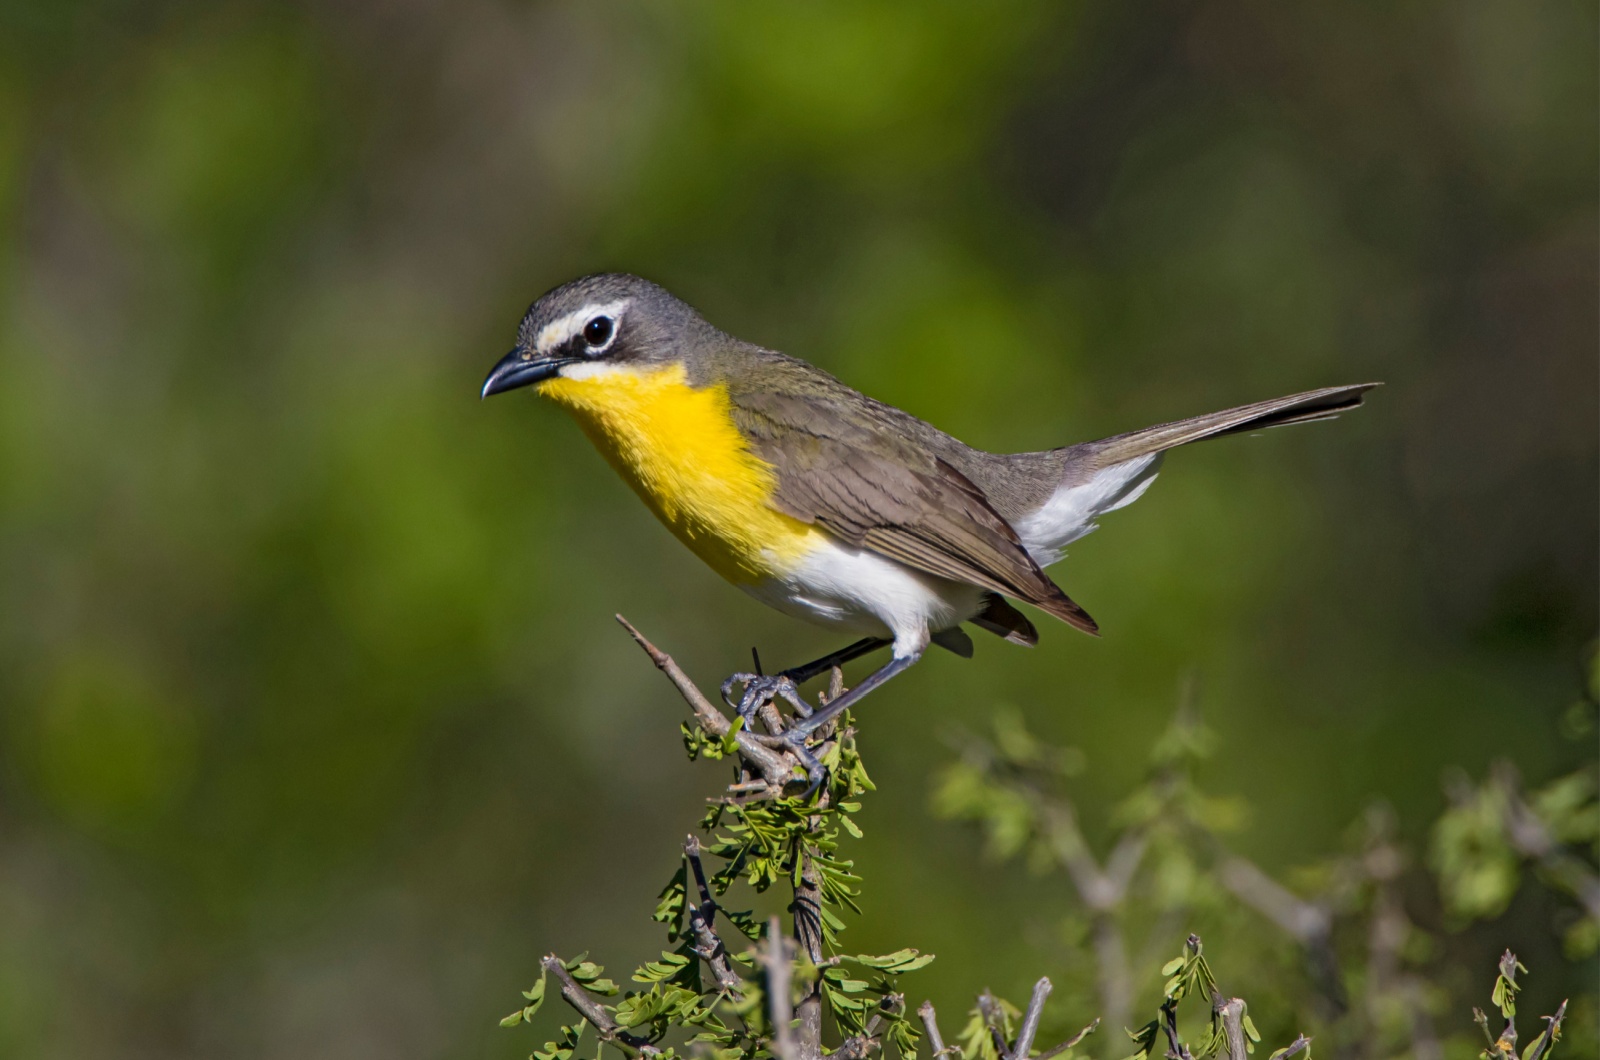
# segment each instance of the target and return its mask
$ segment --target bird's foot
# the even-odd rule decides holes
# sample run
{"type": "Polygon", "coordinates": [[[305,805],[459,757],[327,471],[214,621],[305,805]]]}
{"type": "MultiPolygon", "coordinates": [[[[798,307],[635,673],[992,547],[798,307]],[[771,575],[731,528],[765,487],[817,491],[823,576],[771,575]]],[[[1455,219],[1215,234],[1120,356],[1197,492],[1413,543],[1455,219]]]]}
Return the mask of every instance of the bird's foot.
{"type": "Polygon", "coordinates": [[[812,708],[801,698],[797,684],[789,674],[782,672],[774,675],[755,673],[735,673],[721,684],[721,694],[725,703],[743,718],[747,729],[752,726],[758,713],[767,704],[780,700],[792,707],[798,718],[807,718],[813,713],[812,708]],[[737,702],[732,693],[736,686],[743,686],[737,702]]]}
{"type": "Polygon", "coordinates": [[[828,779],[829,770],[816,756],[807,744],[807,739],[813,734],[814,728],[802,722],[775,736],[767,737],[763,740],[768,746],[792,754],[805,771],[809,785],[799,797],[803,801],[809,801],[828,779]]]}

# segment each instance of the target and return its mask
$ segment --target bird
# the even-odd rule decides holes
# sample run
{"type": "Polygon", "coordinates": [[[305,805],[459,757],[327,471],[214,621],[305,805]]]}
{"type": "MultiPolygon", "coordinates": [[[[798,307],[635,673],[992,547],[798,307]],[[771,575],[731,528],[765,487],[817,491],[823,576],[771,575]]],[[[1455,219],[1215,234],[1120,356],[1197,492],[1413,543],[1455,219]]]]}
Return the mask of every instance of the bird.
{"type": "Polygon", "coordinates": [[[750,724],[764,704],[780,698],[795,709],[795,721],[774,739],[795,753],[815,789],[823,776],[807,738],[918,660],[934,644],[969,658],[974,648],[963,623],[1027,647],[1038,643],[1038,629],[1011,601],[1023,602],[1088,634],[1099,635],[1097,622],[1044,572],[1101,517],[1139,499],[1155,479],[1166,450],[1208,438],[1332,418],[1361,404],[1372,383],[1325,387],[1047,451],[1001,454],[976,449],[899,408],[868,397],[806,361],[738,339],[718,329],[660,285],[626,273],[599,273],[564,283],[538,298],[522,317],[514,347],[494,365],[481,387],[481,398],[527,387],[565,409],[609,463],[666,527],[719,575],[779,612],[860,638],[821,659],[773,674],[736,673],[722,684],[723,697],[750,724]],[[831,668],[887,646],[890,660],[841,695],[813,709],[798,688],[831,668]]]}

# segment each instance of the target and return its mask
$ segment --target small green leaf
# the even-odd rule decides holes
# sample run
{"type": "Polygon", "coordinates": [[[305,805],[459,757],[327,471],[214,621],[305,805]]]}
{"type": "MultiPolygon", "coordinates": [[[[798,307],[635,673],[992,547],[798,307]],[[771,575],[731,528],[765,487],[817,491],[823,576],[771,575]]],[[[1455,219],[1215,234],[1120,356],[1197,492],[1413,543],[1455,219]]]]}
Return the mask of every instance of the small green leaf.
{"type": "Polygon", "coordinates": [[[524,1010],[519,1010],[503,1018],[499,1022],[499,1026],[507,1028],[516,1026],[524,1021],[524,1010]]]}
{"type": "Polygon", "coordinates": [[[1180,956],[1166,963],[1161,969],[1162,976],[1172,976],[1177,973],[1184,965],[1187,958],[1180,956]]]}
{"type": "Polygon", "coordinates": [[[600,977],[604,971],[603,966],[591,962],[585,961],[574,967],[569,967],[568,970],[574,980],[583,983],[592,982],[600,977]]]}

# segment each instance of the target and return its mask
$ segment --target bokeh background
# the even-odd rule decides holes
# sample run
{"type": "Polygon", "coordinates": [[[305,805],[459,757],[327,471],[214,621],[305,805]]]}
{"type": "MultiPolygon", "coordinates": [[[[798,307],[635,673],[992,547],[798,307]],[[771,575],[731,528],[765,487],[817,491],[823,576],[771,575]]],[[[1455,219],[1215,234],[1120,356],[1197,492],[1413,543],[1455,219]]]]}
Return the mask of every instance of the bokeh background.
{"type": "MultiPolygon", "coordinates": [[[[660,946],[646,913],[722,768],[682,760],[677,699],[610,620],[621,610],[708,684],[745,663],[752,643],[779,666],[833,646],[722,584],[655,524],[558,411],[523,393],[480,404],[476,389],[535,295],[588,270],[625,269],[659,280],[734,334],[797,354],[988,449],[1045,448],[1317,385],[1381,378],[1389,385],[1343,421],[1175,453],[1153,491],[1075,547],[1054,574],[1104,625],[1100,642],[1052,624],[1031,653],[985,638],[971,663],[938,652],[864,709],[862,748],[882,789],[866,811],[864,949],[911,944],[942,954],[922,982],[946,1004],[1052,970],[1038,910],[1062,906],[1059,888],[983,862],[975,836],[928,814],[929,776],[951,756],[943,737],[1010,704],[1041,734],[1085,752],[1080,801],[1106,812],[1134,783],[1189,674],[1223,749],[1209,784],[1256,806],[1238,845],[1275,870],[1328,852],[1371,799],[1387,799],[1416,840],[1442,805],[1441,773],[1509,756],[1535,782],[1594,754],[1557,733],[1597,611],[1597,17],[1586,2],[962,2],[814,4],[9,0],[0,11],[0,1054],[48,1057],[525,1056],[535,1038],[495,1027],[548,949],[626,965],[660,946]]],[[[1544,911],[1517,902],[1484,940],[1523,951],[1545,996],[1592,990],[1593,966],[1564,964],[1544,911]]]]}

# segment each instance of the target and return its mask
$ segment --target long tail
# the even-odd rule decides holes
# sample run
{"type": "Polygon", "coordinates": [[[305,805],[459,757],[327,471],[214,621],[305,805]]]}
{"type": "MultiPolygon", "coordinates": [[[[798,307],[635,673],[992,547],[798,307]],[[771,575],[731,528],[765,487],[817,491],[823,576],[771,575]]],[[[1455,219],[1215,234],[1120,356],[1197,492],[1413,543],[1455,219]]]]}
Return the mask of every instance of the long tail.
{"type": "Polygon", "coordinates": [[[1318,389],[1163,424],[1072,447],[1096,469],[1110,467],[1133,459],[1204,439],[1286,425],[1331,419],[1362,404],[1362,395],[1382,383],[1365,383],[1318,389]]]}
{"type": "Polygon", "coordinates": [[[1027,550],[1042,567],[1059,561],[1067,545],[1097,528],[1097,517],[1136,501],[1155,478],[1165,450],[1204,439],[1286,425],[1330,419],[1361,404],[1363,393],[1382,384],[1368,383],[1318,389],[1185,419],[1037,455],[1057,461],[1050,470],[1060,484],[1040,506],[1012,520],[1027,550]]]}

